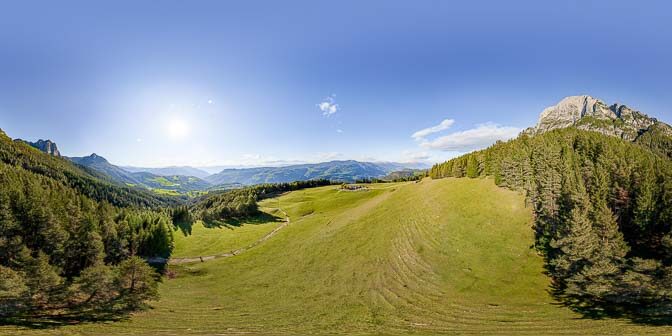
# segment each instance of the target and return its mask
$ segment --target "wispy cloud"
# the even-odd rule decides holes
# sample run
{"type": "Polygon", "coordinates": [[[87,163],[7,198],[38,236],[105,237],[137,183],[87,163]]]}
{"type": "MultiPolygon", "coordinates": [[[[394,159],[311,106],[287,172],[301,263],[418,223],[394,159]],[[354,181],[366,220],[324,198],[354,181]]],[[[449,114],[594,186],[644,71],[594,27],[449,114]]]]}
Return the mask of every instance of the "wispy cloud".
{"type": "Polygon", "coordinates": [[[452,119],[444,119],[440,124],[420,130],[414,133],[412,136],[415,140],[421,140],[428,136],[429,135],[445,130],[449,128],[453,125],[455,121],[452,119]]]}
{"type": "Polygon", "coordinates": [[[402,157],[404,162],[413,162],[424,161],[429,160],[431,156],[430,156],[428,152],[424,151],[413,151],[407,150],[402,153],[402,157]]]}
{"type": "Polygon", "coordinates": [[[477,124],[475,128],[463,131],[451,133],[437,138],[430,141],[423,141],[421,144],[422,147],[429,149],[445,151],[454,151],[465,152],[474,150],[484,148],[494,143],[498,140],[507,140],[515,137],[520,133],[521,129],[515,127],[503,126],[493,123],[477,124]]]}
{"type": "Polygon", "coordinates": [[[320,152],[318,153],[317,153],[315,157],[316,157],[317,161],[323,161],[334,160],[338,158],[342,157],[342,154],[338,152],[320,152]]]}
{"type": "Polygon", "coordinates": [[[331,95],[331,96],[326,97],[323,101],[318,104],[317,103],[317,107],[322,111],[323,116],[329,117],[339,111],[339,106],[335,101],[335,95],[331,95]]]}

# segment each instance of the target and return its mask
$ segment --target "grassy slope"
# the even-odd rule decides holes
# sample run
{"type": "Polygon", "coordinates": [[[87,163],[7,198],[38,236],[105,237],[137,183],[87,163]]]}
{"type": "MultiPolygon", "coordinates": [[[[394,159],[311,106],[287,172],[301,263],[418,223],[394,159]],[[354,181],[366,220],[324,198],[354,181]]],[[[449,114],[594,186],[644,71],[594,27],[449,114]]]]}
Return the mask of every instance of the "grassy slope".
{"type": "MultiPolygon", "coordinates": [[[[548,279],[543,273],[542,260],[532,250],[531,212],[524,208],[522,195],[495,187],[491,180],[444,179],[362,192],[338,192],[334,186],[293,192],[279,198],[280,206],[289,213],[293,222],[269,241],[239,256],[202,263],[172,267],[178,274],[177,278],[165,281],[161,288],[162,300],[153,304],[154,309],[137,314],[127,321],[66,327],[45,332],[68,334],[125,334],[142,335],[266,333],[304,334],[313,332],[397,334],[401,333],[502,334],[617,334],[672,333],[671,328],[635,325],[625,320],[588,320],[557,304],[547,293],[548,279]]],[[[279,200],[265,200],[264,205],[274,208],[279,200]]]]}
{"type": "Polygon", "coordinates": [[[174,231],[175,249],[172,256],[178,258],[204,256],[219,254],[233,250],[238,248],[247,246],[270,232],[278,226],[282,222],[269,220],[268,222],[263,222],[259,223],[255,222],[232,225],[224,225],[216,227],[206,228],[201,221],[196,222],[192,227],[192,234],[185,234],[178,230],[174,231]]]}

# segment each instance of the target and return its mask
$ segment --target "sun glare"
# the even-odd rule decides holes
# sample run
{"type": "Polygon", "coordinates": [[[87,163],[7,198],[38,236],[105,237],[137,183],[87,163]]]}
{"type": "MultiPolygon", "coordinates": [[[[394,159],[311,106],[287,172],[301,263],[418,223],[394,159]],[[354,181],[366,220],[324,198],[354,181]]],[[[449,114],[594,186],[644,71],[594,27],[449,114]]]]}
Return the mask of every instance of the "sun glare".
{"type": "Polygon", "coordinates": [[[174,139],[181,139],[185,137],[189,134],[190,130],[189,124],[185,120],[176,118],[168,121],[166,125],[166,129],[168,136],[174,139]]]}

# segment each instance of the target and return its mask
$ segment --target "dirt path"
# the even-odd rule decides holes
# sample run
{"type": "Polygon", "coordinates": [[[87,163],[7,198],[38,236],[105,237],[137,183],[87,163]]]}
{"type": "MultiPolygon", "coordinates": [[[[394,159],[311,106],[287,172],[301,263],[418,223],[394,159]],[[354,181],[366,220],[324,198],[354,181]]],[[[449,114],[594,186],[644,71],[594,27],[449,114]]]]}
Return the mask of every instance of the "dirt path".
{"type": "Polygon", "coordinates": [[[285,216],[285,221],[272,231],[248,245],[231,251],[213,255],[192,257],[172,258],[169,259],[157,257],[148,259],[148,262],[153,263],[181,264],[186,263],[199,262],[203,262],[220,258],[226,258],[239,255],[253,248],[271,238],[288,225],[290,224],[291,220],[287,213],[283,210],[279,208],[275,208],[285,216]]]}

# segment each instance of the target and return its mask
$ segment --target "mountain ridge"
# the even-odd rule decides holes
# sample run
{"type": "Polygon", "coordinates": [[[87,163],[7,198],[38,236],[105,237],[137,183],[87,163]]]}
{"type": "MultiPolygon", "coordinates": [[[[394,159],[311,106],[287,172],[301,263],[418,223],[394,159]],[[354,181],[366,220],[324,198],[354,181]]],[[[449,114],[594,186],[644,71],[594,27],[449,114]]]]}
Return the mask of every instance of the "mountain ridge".
{"type": "Polygon", "coordinates": [[[101,173],[109,178],[114,182],[128,186],[144,188],[160,193],[176,194],[205,190],[211,186],[209,183],[195,176],[177,175],[159,175],[144,171],[130,172],[118,166],[111,164],[108,160],[101,156],[94,153],[84,157],[68,157],[68,159],[77,164],[101,173]]]}
{"type": "Polygon", "coordinates": [[[567,96],[555,105],[547,107],[541,112],[537,124],[524,130],[524,134],[532,135],[539,134],[560,128],[575,127],[579,129],[599,132],[606,135],[615,136],[628,141],[635,142],[641,135],[656,130],[667,136],[672,136],[672,126],[622,104],[616,103],[608,105],[603,101],[588,95],[567,96]]]}
{"type": "Polygon", "coordinates": [[[160,176],[176,176],[174,175],[192,176],[197,177],[202,179],[212,174],[204,170],[195,167],[189,166],[173,166],[150,168],[145,167],[125,166],[118,166],[124,170],[132,173],[145,172],[160,176]]]}
{"type": "Polygon", "coordinates": [[[208,176],[205,180],[215,185],[234,183],[239,183],[245,185],[249,185],[265,183],[278,183],[319,179],[326,179],[335,181],[352,182],[362,179],[379,178],[384,176],[391,172],[408,168],[413,168],[415,164],[408,164],[384,162],[379,163],[371,162],[362,162],[354,160],[334,160],[328,162],[300,164],[287,166],[275,167],[235,168],[225,169],[218,173],[208,176]]]}
{"type": "Polygon", "coordinates": [[[13,141],[21,142],[30,145],[30,146],[39,150],[45,153],[54,156],[59,157],[61,156],[60,152],[57,147],[56,143],[48,139],[47,140],[39,139],[38,141],[34,142],[29,141],[21,139],[16,139],[13,141]]]}

